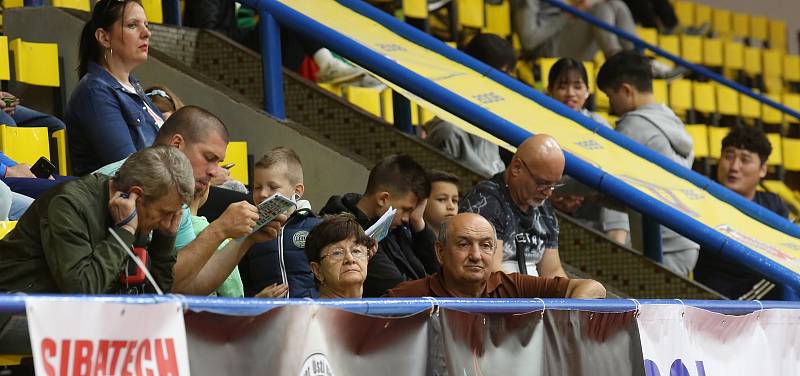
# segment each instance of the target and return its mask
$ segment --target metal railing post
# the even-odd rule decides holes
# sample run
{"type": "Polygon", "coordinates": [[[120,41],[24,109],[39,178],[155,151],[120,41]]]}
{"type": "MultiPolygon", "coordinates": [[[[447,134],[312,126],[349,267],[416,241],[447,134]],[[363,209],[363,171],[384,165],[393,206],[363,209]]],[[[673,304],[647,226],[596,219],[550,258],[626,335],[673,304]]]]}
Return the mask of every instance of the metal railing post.
{"type": "Polygon", "coordinates": [[[411,103],[407,98],[395,91],[392,92],[393,115],[395,127],[402,132],[411,134],[415,130],[413,130],[411,114],[411,103]]]}
{"type": "Polygon", "coordinates": [[[176,26],[181,26],[182,22],[181,20],[180,5],[180,0],[162,0],[162,8],[164,16],[164,23],[169,25],[176,26]]]}
{"type": "Polygon", "coordinates": [[[269,12],[265,10],[259,10],[260,20],[260,33],[262,50],[261,53],[262,58],[264,107],[265,111],[274,117],[281,119],[285,119],[284,99],[282,73],[281,45],[280,38],[280,26],[269,12]]]}
{"type": "Polygon", "coordinates": [[[659,263],[663,262],[661,227],[660,223],[654,218],[643,213],[642,216],[642,228],[643,250],[643,254],[650,259],[659,263]]]}

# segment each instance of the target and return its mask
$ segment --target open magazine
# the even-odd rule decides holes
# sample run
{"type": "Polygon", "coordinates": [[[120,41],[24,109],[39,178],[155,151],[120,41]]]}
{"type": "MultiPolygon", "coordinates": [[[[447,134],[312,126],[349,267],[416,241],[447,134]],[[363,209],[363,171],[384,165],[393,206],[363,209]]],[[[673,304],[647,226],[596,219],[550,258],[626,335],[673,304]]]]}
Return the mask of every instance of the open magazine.
{"type": "Polygon", "coordinates": [[[397,209],[390,207],[376,222],[365,231],[366,235],[367,235],[374,239],[378,242],[382,241],[388,234],[394,217],[397,209]]]}

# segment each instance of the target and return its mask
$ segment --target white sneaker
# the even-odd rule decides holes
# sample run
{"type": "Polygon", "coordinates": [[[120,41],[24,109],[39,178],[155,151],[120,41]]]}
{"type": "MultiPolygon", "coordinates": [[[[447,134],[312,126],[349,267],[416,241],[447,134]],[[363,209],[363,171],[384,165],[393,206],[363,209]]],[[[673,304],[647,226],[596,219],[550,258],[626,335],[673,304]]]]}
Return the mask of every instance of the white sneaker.
{"type": "Polygon", "coordinates": [[[364,70],[354,66],[336,57],[326,48],[322,48],[313,55],[313,59],[319,68],[317,75],[318,82],[323,83],[336,84],[347,81],[353,80],[365,74],[364,70]]]}

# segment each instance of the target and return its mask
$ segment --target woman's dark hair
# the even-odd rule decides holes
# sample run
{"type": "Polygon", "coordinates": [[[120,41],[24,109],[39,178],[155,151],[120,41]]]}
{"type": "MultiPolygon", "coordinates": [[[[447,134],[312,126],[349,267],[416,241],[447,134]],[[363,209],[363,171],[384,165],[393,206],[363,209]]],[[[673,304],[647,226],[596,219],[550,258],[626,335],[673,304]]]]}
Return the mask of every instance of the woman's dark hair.
{"type": "Polygon", "coordinates": [[[101,47],[95,37],[95,32],[99,27],[110,32],[111,27],[115,22],[123,17],[124,10],[128,3],[134,2],[141,5],[141,0],[101,0],[97,1],[91,14],[90,20],[85,24],[80,36],[79,49],[79,77],[83,77],[87,72],[89,62],[92,61],[96,62],[101,55],[101,47]]]}
{"type": "Polygon", "coordinates": [[[565,57],[558,60],[550,69],[548,77],[548,90],[553,89],[560,77],[568,77],[568,75],[574,72],[579,75],[585,85],[589,84],[587,71],[583,63],[572,58],[565,57]]]}
{"type": "Polygon", "coordinates": [[[374,239],[366,235],[361,226],[351,214],[347,213],[340,214],[324,217],[322,221],[314,227],[306,238],[305,251],[307,258],[310,262],[320,262],[321,252],[325,246],[354,237],[356,244],[365,246],[369,248],[373,247],[375,243],[374,239]]]}
{"type": "Polygon", "coordinates": [[[516,65],[517,57],[512,45],[506,40],[494,34],[485,34],[481,33],[472,38],[468,44],[464,48],[465,53],[497,70],[513,69],[516,65]]]}

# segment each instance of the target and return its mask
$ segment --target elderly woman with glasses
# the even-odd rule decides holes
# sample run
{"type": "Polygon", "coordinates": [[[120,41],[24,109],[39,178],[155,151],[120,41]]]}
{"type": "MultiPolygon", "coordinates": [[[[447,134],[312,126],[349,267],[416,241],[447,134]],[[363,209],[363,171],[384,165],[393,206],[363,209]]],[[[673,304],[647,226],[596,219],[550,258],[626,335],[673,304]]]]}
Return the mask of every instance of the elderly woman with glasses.
{"type": "Polygon", "coordinates": [[[352,215],[346,213],[327,217],[314,228],[306,238],[305,251],[312,271],[319,287],[320,298],[362,298],[363,284],[367,274],[367,266],[369,259],[375,252],[377,248],[377,242],[365,234],[362,228],[352,215]]]}

